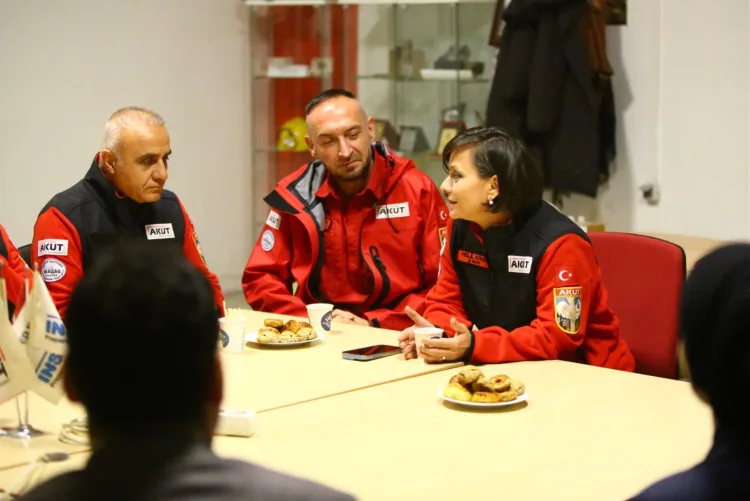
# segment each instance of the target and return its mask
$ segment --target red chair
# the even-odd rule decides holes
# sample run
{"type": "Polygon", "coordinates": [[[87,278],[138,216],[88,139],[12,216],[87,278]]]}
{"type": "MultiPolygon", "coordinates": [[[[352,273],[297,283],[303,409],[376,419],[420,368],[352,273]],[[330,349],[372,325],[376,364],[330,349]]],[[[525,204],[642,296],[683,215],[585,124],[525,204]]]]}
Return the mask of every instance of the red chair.
{"type": "Polygon", "coordinates": [[[681,290],[686,274],[686,260],[684,251],[679,245],[656,238],[628,233],[606,232],[593,232],[588,234],[601,270],[602,282],[608,293],[610,306],[620,320],[620,333],[630,348],[636,362],[636,372],[666,378],[678,378],[677,357],[679,331],[679,306],[681,290]]]}

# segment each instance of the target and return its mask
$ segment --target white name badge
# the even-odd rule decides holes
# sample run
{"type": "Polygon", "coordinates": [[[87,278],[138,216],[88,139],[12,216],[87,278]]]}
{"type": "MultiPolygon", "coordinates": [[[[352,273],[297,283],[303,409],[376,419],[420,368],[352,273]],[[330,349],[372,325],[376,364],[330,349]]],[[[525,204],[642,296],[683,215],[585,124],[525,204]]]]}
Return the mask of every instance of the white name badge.
{"type": "Polygon", "coordinates": [[[67,256],[68,254],[68,249],[69,241],[62,239],[45,239],[39,241],[37,253],[38,256],[50,255],[67,256]]]}
{"type": "Polygon", "coordinates": [[[408,202],[402,202],[404,203],[390,204],[375,207],[376,213],[376,219],[395,218],[407,217],[410,216],[409,206],[408,202]]]}
{"type": "Polygon", "coordinates": [[[172,225],[171,223],[166,223],[164,224],[153,224],[145,226],[146,235],[148,240],[169,239],[175,238],[172,225]]]}
{"type": "Polygon", "coordinates": [[[510,255],[512,256],[508,256],[508,271],[514,273],[518,273],[529,274],[530,272],[532,261],[532,257],[526,256],[514,256],[510,255]]]}
{"type": "Polygon", "coordinates": [[[271,227],[277,230],[281,229],[280,228],[280,215],[274,211],[272,210],[271,210],[266,221],[266,224],[271,227]]]}

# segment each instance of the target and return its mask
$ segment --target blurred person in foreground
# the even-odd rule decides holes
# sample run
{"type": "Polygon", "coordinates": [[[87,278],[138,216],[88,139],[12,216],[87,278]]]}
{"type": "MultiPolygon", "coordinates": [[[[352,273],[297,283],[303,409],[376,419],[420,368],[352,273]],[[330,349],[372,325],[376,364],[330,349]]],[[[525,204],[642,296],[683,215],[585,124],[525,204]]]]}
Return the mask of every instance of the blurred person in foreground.
{"type": "MultiPolygon", "coordinates": [[[[426,309],[422,317],[413,310],[406,309],[416,326],[437,326],[444,330],[444,339],[429,339],[418,355],[428,362],[459,361],[490,363],[551,359],[578,361],[609,368],[633,371],[636,364],[625,342],[620,338],[618,319],[609,307],[592,246],[586,234],[571,220],[542,199],[543,185],[542,175],[523,142],[500,129],[479,127],[467,130],[450,141],[443,152],[443,163],[448,176],[441,186],[447,197],[450,217],[438,281],[426,298],[426,309]]],[[[417,357],[411,326],[402,332],[399,341],[407,359],[417,357]]]]}
{"type": "Polygon", "coordinates": [[[330,303],[334,304],[333,321],[400,330],[412,323],[403,310],[408,305],[421,312],[426,294],[436,281],[440,250],[448,217],[444,201],[434,182],[408,159],[396,155],[383,143],[374,141],[375,125],[352,93],[341,89],[329,89],[315,96],[306,107],[307,135],[305,139],[313,160],[282,180],[265,200],[272,209],[244,270],[242,285],[248,304],[255,310],[305,317],[307,303],[330,303]],[[291,292],[296,281],[296,294],[291,292]]]}
{"type": "Polygon", "coordinates": [[[185,209],[177,196],[164,188],[168,175],[169,158],[172,153],[169,134],[162,116],[145,108],[129,107],[115,111],[107,121],[102,149],[95,156],[83,180],[53,197],[41,211],[34,227],[31,260],[36,264],[63,320],[74,285],[86,272],[95,256],[107,247],[129,240],[140,240],[180,249],[188,260],[200,269],[212,284],[217,315],[223,316],[224,297],[217,277],[209,271],[201,251],[196,231],[185,209]]]}
{"type": "Polygon", "coordinates": [[[63,474],[42,484],[21,498],[25,500],[182,500],[345,500],[353,498],[315,484],[286,476],[249,463],[221,458],[212,453],[211,443],[223,395],[222,371],[217,350],[219,326],[214,307],[214,293],[207,278],[177,250],[133,242],[101,253],[73,291],[66,319],[69,350],[64,382],[69,400],[82,403],[87,412],[93,454],[83,470],[63,474]]]}
{"type": "Polygon", "coordinates": [[[637,501],[722,501],[750,499],[750,428],[747,421],[747,404],[744,398],[750,391],[750,318],[746,313],[750,302],[750,244],[731,244],[713,251],[698,261],[683,285],[680,313],[681,334],[693,390],[713,411],[715,429],[713,446],[705,459],[693,468],[662,480],[649,487],[633,499],[637,501]]]}

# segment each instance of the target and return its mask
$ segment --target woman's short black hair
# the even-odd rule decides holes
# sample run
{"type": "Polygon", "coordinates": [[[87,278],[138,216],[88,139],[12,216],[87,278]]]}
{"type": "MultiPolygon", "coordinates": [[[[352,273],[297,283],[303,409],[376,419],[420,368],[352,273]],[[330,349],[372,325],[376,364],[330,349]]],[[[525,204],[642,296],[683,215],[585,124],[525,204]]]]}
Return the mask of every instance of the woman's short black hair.
{"type": "Polygon", "coordinates": [[[541,171],[528,149],[522,140],[497,127],[477,127],[471,128],[456,136],[443,149],[443,167],[447,173],[452,157],[456,154],[467,149],[472,149],[474,163],[481,178],[485,180],[497,175],[499,194],[488,209],[493,212],[507,210],[516,215],[526,212],[538,206],[542,200],[544,185],[541,171]]]}

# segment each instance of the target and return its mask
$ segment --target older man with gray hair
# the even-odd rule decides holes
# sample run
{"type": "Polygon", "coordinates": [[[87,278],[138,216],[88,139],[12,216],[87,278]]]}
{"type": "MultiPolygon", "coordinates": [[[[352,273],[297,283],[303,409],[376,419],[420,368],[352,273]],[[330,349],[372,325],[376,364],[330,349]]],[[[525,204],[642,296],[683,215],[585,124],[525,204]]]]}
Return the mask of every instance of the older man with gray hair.
{"type": "Polygon", "coordinates": [[[200,269],[212,284],[217,314],[223,316],[224,299],[217,277],[209,271],[201,251],[197,235],[188,214],[176,194],[163,189],[168,177],[168,163],[171,152],[170,139],[163,118],[153,111],[137,107],[128,107],[115,111],[106,123],[104,142],[83,180],[52,198],[42,210],[35,224],[32,248],[32,262],[36,263],[59,312],[63,319],[73,289],[96,257],[104,248],[129,240],[142,240],[174,248],[200,269]]]}

